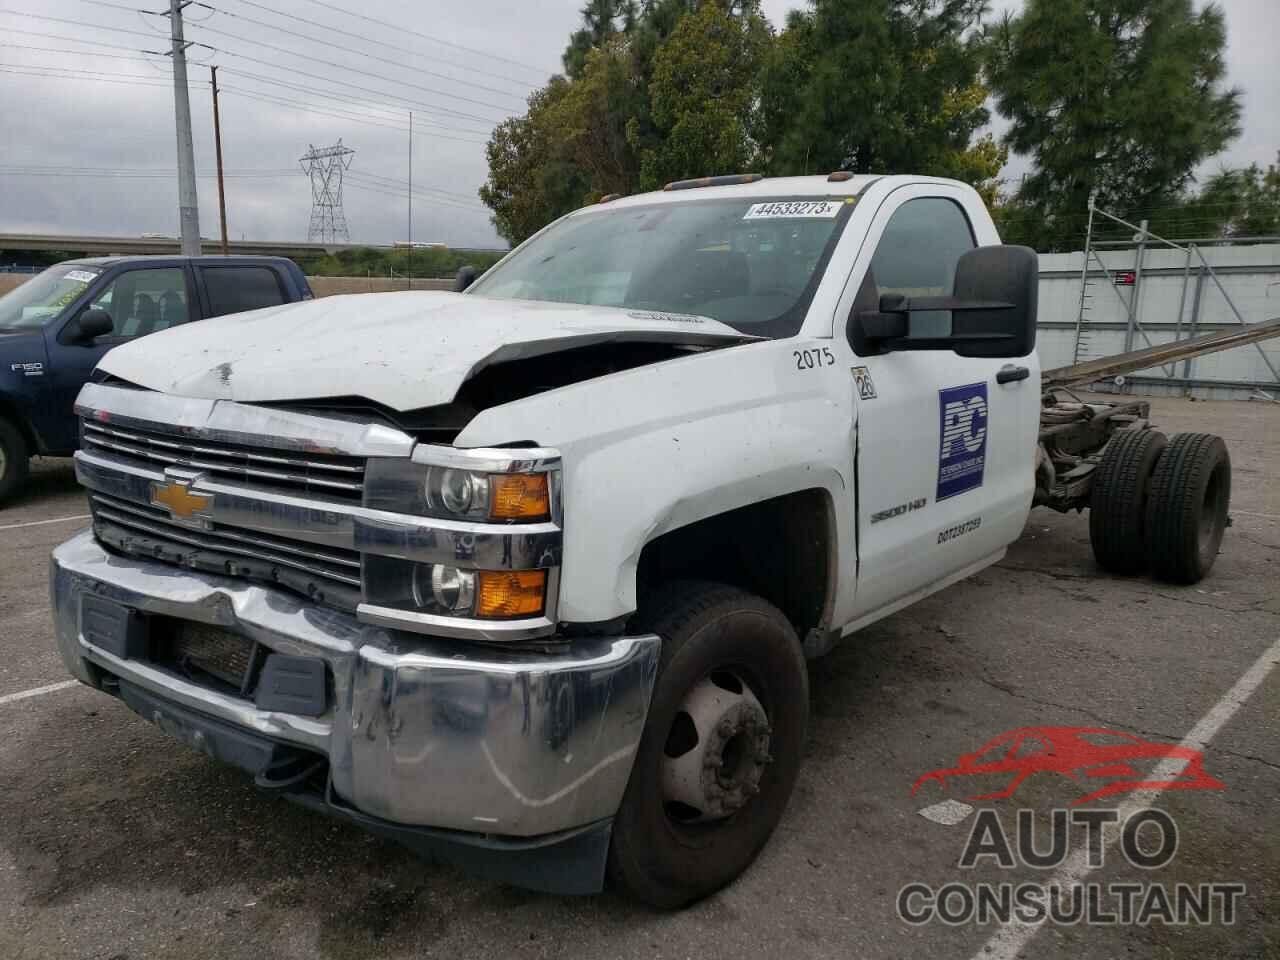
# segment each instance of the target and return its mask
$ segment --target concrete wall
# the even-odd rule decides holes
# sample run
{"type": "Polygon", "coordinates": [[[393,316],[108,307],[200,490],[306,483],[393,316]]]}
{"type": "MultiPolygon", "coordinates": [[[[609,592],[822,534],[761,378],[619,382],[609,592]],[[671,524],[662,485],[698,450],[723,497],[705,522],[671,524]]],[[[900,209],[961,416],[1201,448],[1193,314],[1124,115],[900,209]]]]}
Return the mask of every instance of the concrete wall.
{"type": "MultiPolygon", "coordinates": [[[[399,291],[410,289],[408,281],[403,279],[344,277],[309,277],[308,281],[317,298],[341,294],[399,291]]],[[[412,283],[412,290],[451,290],[454,282],[452,278],[446,279],[415,279],[412,283]]]]}

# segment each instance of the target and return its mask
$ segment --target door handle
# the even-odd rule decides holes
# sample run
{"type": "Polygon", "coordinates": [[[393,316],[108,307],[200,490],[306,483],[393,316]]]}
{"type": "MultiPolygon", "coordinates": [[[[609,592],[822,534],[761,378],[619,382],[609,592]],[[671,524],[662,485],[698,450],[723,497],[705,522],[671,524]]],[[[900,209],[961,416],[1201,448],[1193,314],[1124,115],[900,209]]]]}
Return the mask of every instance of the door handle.
{"type": "Polygon", "coordinates": [[[1030,374],[1029,367],[1006,365],[999,370],[996,375],[996,380],[998,384],[1002,384],[1021,381],[1029,378],[1030,374]]]}

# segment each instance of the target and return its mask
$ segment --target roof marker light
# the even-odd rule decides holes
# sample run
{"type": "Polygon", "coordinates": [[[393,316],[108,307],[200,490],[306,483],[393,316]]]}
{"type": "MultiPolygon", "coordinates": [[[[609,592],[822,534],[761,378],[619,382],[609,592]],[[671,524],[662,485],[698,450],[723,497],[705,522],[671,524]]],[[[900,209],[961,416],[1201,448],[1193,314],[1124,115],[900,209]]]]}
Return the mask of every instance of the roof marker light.
{"type": "Polygon", "coordinates": [[[668,183],[663,187],[663,191],[669,191],[707,187],[733,185],[752,183],[763,179],[763,175],[758,173],[741,174],[717,176],[675,181],[668,183]]]}

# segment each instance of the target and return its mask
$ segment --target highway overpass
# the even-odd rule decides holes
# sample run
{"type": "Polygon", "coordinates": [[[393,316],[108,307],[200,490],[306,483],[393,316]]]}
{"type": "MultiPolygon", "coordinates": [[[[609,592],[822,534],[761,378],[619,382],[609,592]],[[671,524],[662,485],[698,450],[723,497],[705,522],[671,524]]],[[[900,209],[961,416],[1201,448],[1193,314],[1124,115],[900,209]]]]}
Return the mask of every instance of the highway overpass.
{"type": "MultiPolygon", "coordinates": [[[[48,250],[99,255],[176,254],[180,252],[180,241],[175,237],[137,236],[133,237],[18,233],[0,233],[0,250],[48,250]]],[[[389,244],[332,244],[286,241],[230,240],[228,244],[230,254],[295,256],[318,255],[349,249],[373,248],[390,250],[395,248],[389,244]]],[[[218,240],[203,239],[202,251],[207,254],[221,254],[221,244],[218,240]]],[[[452,248],[461,252],[506,252],[498,250],[491,251],[468,248],[452,248]]]]}

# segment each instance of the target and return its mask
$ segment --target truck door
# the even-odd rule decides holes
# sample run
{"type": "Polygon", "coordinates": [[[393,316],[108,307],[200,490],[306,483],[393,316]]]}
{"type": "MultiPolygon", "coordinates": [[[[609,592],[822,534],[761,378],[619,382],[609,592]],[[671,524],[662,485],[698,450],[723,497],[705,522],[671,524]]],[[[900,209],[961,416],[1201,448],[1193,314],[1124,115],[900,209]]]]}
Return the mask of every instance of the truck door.
{"type": "Polygon", "coordinates": [[[125,269],[107,281],[74,316],[90,308],[103,309],[111,316],[114,328],[111,333],[87,342],[74,338],[75,323],[69,318],[49,344],[50,362],[49,402],[41,429],[50,448],[61,451],[74,450],[78,445],[78,427],[73,413],[75,399],[102,356],[114,346],[186,321],[196,315],[190,311],[191,293],[187,270],[183,266],[125,269]]]}
{"type": "MultiPolygon", "coordinates": [[[[854,349],[852,387],[858,409],[857,450],[858,577],[853,614],[856,619],[996,556],[1022,531],[1033,493],[1039,374],[1036,356],[1015,360],[961,357],[950,350],[901,351],[860,357],[854,349]],[[996,375],[1005,367],[1018,370],[1016,379],[996,375]]],[[[977,203],[966,192],[936,185],[916,185],[897,190],[880,206],[867,239],[874,253],[865,261],[865,246],[852,278],[859,308],[876,310],[881,295],[949,296],[958,257],[979,244],[965,203],[977,203]]],[[[912,313],[909,336],[949,336],[951,313],[912,313]]],[[[984,220],[984,245],[999,242],[984,220]]]]}

